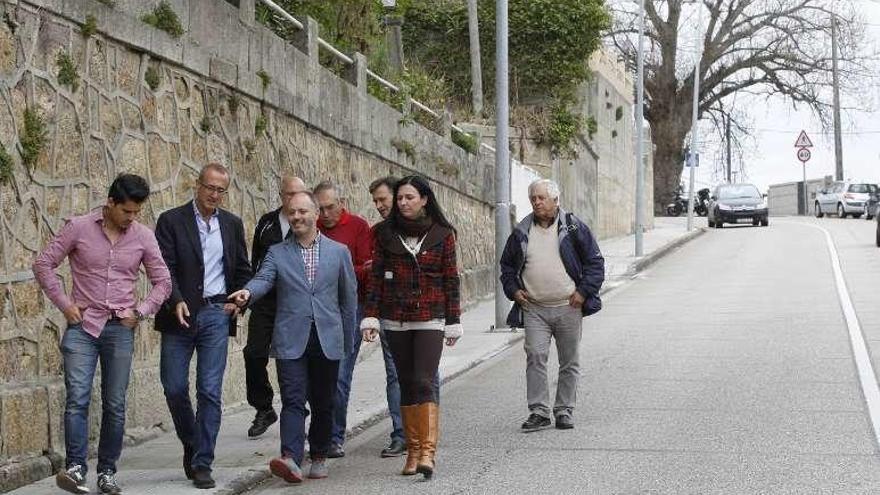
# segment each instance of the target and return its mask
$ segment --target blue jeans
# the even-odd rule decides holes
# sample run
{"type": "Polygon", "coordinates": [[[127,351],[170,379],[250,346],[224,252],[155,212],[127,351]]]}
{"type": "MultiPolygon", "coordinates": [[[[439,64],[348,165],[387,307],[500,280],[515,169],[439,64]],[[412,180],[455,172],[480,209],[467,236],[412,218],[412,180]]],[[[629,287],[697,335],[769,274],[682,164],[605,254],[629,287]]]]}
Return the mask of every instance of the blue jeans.
{"type": "Polygon", "coordinates": [[[385,366],[386,380],[386,394],[389,412],[392,423],[392,431],[390,436],[392,440],[405,441],[401,417],[401,399],[398,378],[392,355],[384,331],[380,331],[380,338],[385,366]]]}
{"type": "Polygon", "coordinates": [[[282,404],[280,420],[281,455],[290,457],[301,467],[304,455],[305,419],[308,414],[304,404],[308,401],[312,414],[308,435],[311,455],[313,459],[317,457],[326,457],[330,447],[333,422],[334,393],[339,373],[339,361],[326,358],[313,325],[310,334],[309,342],[303,355],[297,359],[276,359],[276,367],[282,404]]]}
{"type": "Polygon", "coordinates": [[[221,421],[221,393],[227,358],[229,317],[223,310],[222,304],[211,304],[204,307],[198,312],[190,332],[184,333],[163,332],[161,342],[160,374],[165,396],[178,437],[184,445],[193,449],[192,467],[196,469],[210,469],[214,459],[214,451],[221,421]],[[194,350],[197,355],[196,373],[197,411],[194,415],[189,393],[189,370],[194,350]]]}
{"type": "Polygon", "coordinates": [[[61,344],[65,373],[66,399],[64,419],[67,467],[78,464],[87,469],[88,439],[88,414],[93,381],[97,364],[100,360],[101,370],[102,419],[98,453],[98,471],[116,471],[116,463],[120,457],[124,433],[126,396],[131,368],[134,338],[133,331],[117,322],[108,322],[97,339],[82,329],[82,324],[70,325],[65,332],[61,344]]]}
{"type": "Polygon", "coordinates": [[[337,445],[342,445],[344,442],[347,423],[347,411],[354,369],[362,340],[359,330],[354,338],[352,351],[349,354],[339,361],[339,369],[333,408],[333,413],[334,417],[331,441],[337,445]]]}

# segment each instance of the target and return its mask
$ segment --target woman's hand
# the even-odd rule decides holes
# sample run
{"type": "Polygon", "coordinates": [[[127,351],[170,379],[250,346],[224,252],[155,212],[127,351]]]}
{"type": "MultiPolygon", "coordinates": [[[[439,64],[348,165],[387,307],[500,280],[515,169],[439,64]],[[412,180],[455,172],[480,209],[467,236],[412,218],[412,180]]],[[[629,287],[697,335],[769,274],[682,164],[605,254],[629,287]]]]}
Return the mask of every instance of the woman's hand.
{"type": "Polygon", "coordinates": [[[362,337],[365,342],[374,342],[379,335],[379,330],[375,328],[365,328],[361,329],[362,337]]]}

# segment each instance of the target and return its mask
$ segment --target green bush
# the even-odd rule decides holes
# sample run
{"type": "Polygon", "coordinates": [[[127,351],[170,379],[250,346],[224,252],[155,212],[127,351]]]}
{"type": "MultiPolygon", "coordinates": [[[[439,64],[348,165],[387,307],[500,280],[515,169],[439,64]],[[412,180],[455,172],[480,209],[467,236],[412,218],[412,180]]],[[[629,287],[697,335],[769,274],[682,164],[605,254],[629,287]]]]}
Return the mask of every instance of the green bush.
{"type": "Polygon", "coordinates": [[[151,12],[145,14],[140,18],[143,22],[163,31],[175,38],[180,38],[185,32],[181,24],[177,14],[166,0],[162,0],[151,12]]]}
{"type": "MultiPolygon", "coordinates": [[[[509,0],[509,46],[511,93],[522,98],[547,96],[568,97],[578,85],[589,77],[587,61],[591,53],[600,46],[601,36],[611,25],[611,17],[602,0],[509,0]]],[[[467,17],[465,2],[453,0],[439,0],[431,2],[419,2],[406,10],[404,26],[405,43],[412,57],[428,67],[438,70],[449,80],[454,94],[468,94],[470,90],[467,17]]],[[[495,0],[479,0],[480,34],[484,90],[490,95],[494,89],[495,13],[495,0]]]]}
{"type": "Polygon", "coordinates": [[[200,122],[200,128],[202,132],[207,134],[211,132],[212,127],[212,123],[210,118],[208,115],[204,115],[200,122]]]}
{"type": "Polygon", "coordinates": [[[260,113],[262,114],[258,115],[255,121],[255,136],[259,137],[265,133],[267,129],[268,125],[268,121],[264,114],[260,113]]]}
{"type": "Polygon", "coordinates": [[[232,115],[236,115],[241,102],[240,96],[237,93],[233,92],[227,95],[227,105],[229,110],[232,115]]]}
{"type": "Polygon", "coordinates": [[[93,36],[97,31],[97,19],[92,15],[88,15],[81,29],[81,35],[87,38],[93,36]]]}
{"type": "Polygon", "coordinates": [[[261,82],[262,90],[265,92],[272,80],[271,76],[264,70],[260,69],[257,74],[261,82]]]}
{"type": "Polygon", "coordinates": [[[146,69],[144,77],[145,81],[152,91],[156,91],[159,86],[161,82],[161,78],[159,70],[152,66],[151,66],[146,69]]]}
{"type": "Polygon", "coordinates": [[[454,143],[469,153],[474,154],[478,154],[480,145],[478,137],[473,134],[459,131],[453,128],[451,135],[451,138],[454,143]]]}
{"type": "Polygon", "coordinates": [[[551,114],[548,133],[548,141],[554,154],[561,156],[573,157],[577,156],[574,146],[574,142],[577,136],[582,130],[584,123],[582,118],[574,113],[566,106],[558,104],[551,109],[551,114]]]}
{"type": "Polygon", "coordinates": [[[411,162],[414,162],[416,158],[416,151],[414,145],[408,141],[401,139],[391,139],[390,144],[396,149],[400,152],[402,152],[409,158],[411,162]]]}
{"type": "Polygon", "coordinates": [[[22,162],[29,170],[33,169],[40,154],[47,144],[48,138],[48,132],[45,124],[41,116],[34,110],[28,108],[24,110],[23,121],[23,127],[20,132],[20,138],[22,162]]]}
{"type": "Polygon", "coordinates": [[[4,146],[0,145],[0,185],[7,185],[13,179],[13,159],[6,150],[4,146]]]}
{"type": "Polygon", "coordinates": [[[58,69],[57,81],[64,86],[68,86],[72,92],[76,92],[79,85],[79,76],[76,64],[67,52],[59,52],[56,59],[56,65],[58,69]]]}
{"type": "Polygon", "coordinates": [[[598,130],[598,124],[596,120],[593,116],[589,116],[586,120],[587,133],[589,138],[592,139],[595,134],[598,130]]]}

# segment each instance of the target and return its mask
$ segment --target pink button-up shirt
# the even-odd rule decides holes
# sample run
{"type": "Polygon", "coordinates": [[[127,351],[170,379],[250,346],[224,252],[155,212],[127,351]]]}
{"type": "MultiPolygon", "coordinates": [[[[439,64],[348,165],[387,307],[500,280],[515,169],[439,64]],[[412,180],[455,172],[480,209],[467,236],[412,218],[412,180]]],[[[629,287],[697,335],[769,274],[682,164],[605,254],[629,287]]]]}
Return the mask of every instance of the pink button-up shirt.
{"type": "Polygon", "coordinates": [[[103,209],[99,208],[90,213],[69,219],[58,234],[35,260],[32,268],[38,282],[49,299],[62,311],[74,304],[82,310],[84,330],[95,337],[99,336],[108,319],[115,315],[129,316],[134,309],[145,315],[156,313],[171,291],[171,281],[169,271],[163,259],[154,234],[149,228],[135,221],[118,237],[114,245],[103,231],[103,209]],[[142,263],[153,286],[146,299],[137,305],[135,299],[135,284],[142,263]],[[69,258],[73,286],[70,296],[66,294],[60,280],[54,272],[65,257],[69,258]]]}

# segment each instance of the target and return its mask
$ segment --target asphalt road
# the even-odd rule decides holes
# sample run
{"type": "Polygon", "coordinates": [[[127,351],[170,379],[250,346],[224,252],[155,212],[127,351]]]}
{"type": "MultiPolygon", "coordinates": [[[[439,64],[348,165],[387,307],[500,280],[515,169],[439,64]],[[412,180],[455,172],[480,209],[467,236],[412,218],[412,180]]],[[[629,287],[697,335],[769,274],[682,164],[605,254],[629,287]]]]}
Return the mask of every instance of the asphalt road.
{"type": "Polygon", "coordinates": [[[397,475],[403,459],[382,459],[377,455],[386,438],[387,424],[381,424],[348,442],[348,456],[332,463],[330,478],[292,486],[276,479],[254,489],[254,493],[364,494],[375,493],[489,493],[502,495],[542,493],[613,494],[880,493],[880,459],[835,281],[823,227],[830,231],[872,361],[880,365],[880,307],[877,303],[880,274],[880,250],[873,245],[875,223],[856,219],[772,219],[769,228],[733,227],[709,231],[608,296],[602,313],[585,321],[579,403],[575,430],[521,433],[518,426],[526,418],[523,350],[521,344],[444,388],[441,401],[441,435],[436,478],[428,483],[397,475]]]}

